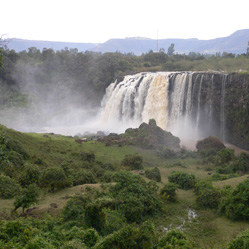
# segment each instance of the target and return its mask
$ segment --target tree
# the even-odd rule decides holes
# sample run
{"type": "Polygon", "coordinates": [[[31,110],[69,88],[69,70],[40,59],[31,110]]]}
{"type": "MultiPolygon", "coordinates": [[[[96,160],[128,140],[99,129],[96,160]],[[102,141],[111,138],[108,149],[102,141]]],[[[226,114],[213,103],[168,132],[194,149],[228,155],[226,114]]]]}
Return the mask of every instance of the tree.
{"type": "Polygon", "coordinates": [[[175,202],[176,200],[176,195],[177,185],[173,183],[166,183],[162,189],[160,190],[160,194],[162,197],[164,199],[171,202],[175,202]]]}
{"type": "Polygon", "coordinates": [[[175,50],[174,49],[175,44],[173,42],[168,49],[167,55],[168,54],[170,56],[172,56],[173,55],[175,50]]]}
{"type": "Polygon", "coordinates": [[[193,188],[195,184],[196,180],[195,181],[195,177],[192,173],[191,175],[187,173],[180,171],[173,171],[168,178],[169,180],[169,182],[177,184],[181,190],[182,189],[187,190],[193,188]]]}
{"type": "Polygon", "coordinates": [[[27,165],[21,174],[18,180],[18,181],[22,187],[24,187],[34,183],[37,184],[39,183],[40,174],[40,170],[39,169],[36,165],[27,165]]]}
{"type": "Polygon", "coordinates": [[[223,213],[228,217],[235,220],[244,220],[249,221],[249,201],[248,203],[249,197],[249,179],[246,179],[237,186],[233,191],[229,191],[223,198],[221,201],[220,208],[221,213],[223,213]]]}
{"type": "Polygon", "coordinates": [[[13,209],[14,213],[18,208],[22,207],[24,214],[24,209],[29,207],[33,204],[37,202],[38,202],[39,194],[39,189],[35,184],[31,184],[26,188],[21,191],[16,197],[14,203],[14,211],[13,209]]]}
{"type": "Polygon", "coordinates": [[[19,189],[19,185],[11,178],[8,176],[0,175],[0,198],[2,198],[6,199],[11,198],[15,196],[19,189]]]}
{"type": "Polygon", "coordinates": [[[122,160],[121,165],[127,167],[128,167],[132,170],[143,169],[143,159],[142,157],[138,155],[133,155],[129,154],[124,156],[126,157],[122,160]]]}
{"type": "Polygon", "coordinates": [[[229,243],[228,249],[244,249],[249,248],[249,229],[246,230],[239,235],[229,243]]]}
{"type": "Polygon", "coordinates": [[[152,180],[159,182],[161,182],[161,177],[160,170],[156,167],[152,169],[147,169],[145,172],[146,177],[152,180]]]}
{"type": "Polygon", "coordinates": [[[41,177],[41,185],[45,186],[50,188],[51,192],[54,192],[55,188],[60,189],[66,186],[67,184],[67,178],[63,169],[58,167],[53,167],[55,168],[49,168],[45,170],[44,171],[41,177]]]}

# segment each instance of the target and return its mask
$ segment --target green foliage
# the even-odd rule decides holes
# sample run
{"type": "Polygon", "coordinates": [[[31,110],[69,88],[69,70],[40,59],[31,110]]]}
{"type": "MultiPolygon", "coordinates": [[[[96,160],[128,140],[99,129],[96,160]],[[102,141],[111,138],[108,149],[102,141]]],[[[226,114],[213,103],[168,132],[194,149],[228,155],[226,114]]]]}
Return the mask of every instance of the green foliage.
{"type": "Polygon", "coordinates": [[[214,188],[211,181],[207,180],[203,179],[205,180],[198,180],[195,185],[194,187],[194,191],[198,196],[201,192],[202,191],[206,189],[212,189],[214,188]]]}
{"type": "Polygon", "coordinates": [[[246,230],[243,232],[230,242],[228,246],[228,249],[245,249],[249,248],[249,230],[246,230]]]}
{"type": "Polygon", "coordinates": [[[25,247],[27,249],[40,249],[44,248],[49,249],[55,249],[55,248],[52,244],[48,242],[46,238],[41,237],[38,235],[36,235],[36,236],[28,241],[25,247]]]}
{"type": "Polygon", "coordinates": [[[192,248],[186,236],[182,231],[178,230],[172,230],[168,232],[167,233],[164,237],[160,239],[158,244],[158,248],[171,249],[188,249],[192,248]]]}
{"type": "Polygon", "coordinates": [[[39,168],[35,165],[27,164],[29,165],[26,165],[20,176],[18,180],[19,184],[23,187],[25,187],[31,184],[37,184],[38,186],[40,177],[40,172],[39,168]]]}
{"type": "Polygon", "coordinates": [[[164,199],[171,202],[175,202],[176,200],[176,191],[178,186],[176,184],[172,183],[166,183],[160,191],[160,194],[162,197],[164,199]]]}
{"type": "Polygon", "coordinates": [[[189,189],[193,188],[195,184],[196,180],[195,181],[195,177],[192,173],[191,175],[187,173],[180,171],[172,171],[168,178],[170,182],[178,185],[180,189],[188,190],[189,189]]]}
{"type": "Polygon", "coordinates": [[[81,152],[82,158],[83,161],[94,162],[95,160],[95,154],[92,152],[83,152],[82,154],[81,152]]]}
{"type": "Polygon", "coordinates": [[[220,191],[212,185],[211,181],[205,180],[200,180],[195,184],[195,188],[194,191],[197,195],[197,197],[196,201],[198,205],[200,208],[209,209],[217,209],[221,196],[220,191]]]}
{"type": "Polygon", "coordinates": [[[158,181],[156,182],[161,182],[161,175],[160,170],[156,167],[152,169],[147,169],[145,172],[146,177],[150,179],[151,180],[158,181]]]}
{"type": "Polygon", "coordinates": [[[123,213],[126,218],[128,222],[140,222],[146,218],[146,217],[151,216],[159,212],[161,208],[161,204],[157,198],[157,189],[158,189],[157,185],[153,182],[146,183],[144,179],[141,176],[132,174],[131,172],[120,172],[115,174],[114,179],[116,182],[116,184],[110,187],[110,192],[115,200],[115,205],[116,209],[118,209],[123,213]]]}
{"type": "Polygon", "coordinates": [[[69,184],[67,181],[67,178],[63,169],[58,167],[53,167],[55,168],[49,168],[44,170],[41,176],[41,185],[45,187],[49,187],[52,192],[54,192],[55,188],[58,189],[59,189],[63,188],[69,184]]]}
{"type": "Polygon", "coordinates": [[[167,55],[168,54],[170,56],[172,56],[173,55],[175,50],[174,49],[175,44],[172,43],[168,49],[167,55]]]}
{"type": "Polygon", "coordinates": [[[39,188],[34,184],[30,184],[27,188],[21,190],[15,198],[14,205],[14,211],[15,211],[20,207],[22,207],[24,213],[24,209],[29,207],[33,204],[38,202],[38,200],[40,192],[39,188]]]}
{"type": "Polygon", "coordinates": [[[0,175],[0,198],[4,198],[6,199],[14,197],[18,192],[19,191],[19,187],[17,183],[11,178],[8,176],[0,175]]]}
{"type": "Polygon", "coordinates": [[[105,237],[104,239],[95,245],[94,249],[117,249],[115,248],[124,249],[154,249],[156,244],[157,244],[157,239],[154,226],[151,223],[145,222],[138,229],[136,226],[132,225],[128,225],[124,227],[118,231],[105,237]]]}
{"type": "Polygon", "coordinates": [[[203,150],[208,150],[213,149],[217,151],[217,152],[226,147],[224,145],[219,138],[213,136],[209,136],[211,137],[208,137],[202,140],[197,141],[196,147],[198,152],[202,151],[203,150]]]}
{"type": "Polygon", "coordinates": [[[221,149],[217,154],[216,159],[216,165],[222,165],[227,163],[234,159],[234,150],[226,148],[221,149]]]}
{"type": "Polygon", "coordinates": [[[248,154],[244,152],[240,153],[235,163],[235,168],[237,171],[241,171],[244,172],[244,173],[249,171],[249,154],[248,154]]]}
{"type": "Polygon", "coordinates": [[[83,242],[89,247],[93,247],[97,242],[99,240],[99,236],[96,230],[92,228],[88,229],[84,232],[84,234],[82,238],[83,242]]]}
{"type": "Polygon", "coordinates": [[[124,156],[126,157],[122,160],[121,165],[125,167],[127,167],[132,170],[143,169],[143,158],[141,156],[134,154],[136,155],[129,154],[124,156]]]}
{"type": "Polygon", "coordinates": [[[83,244],[85,243],[83,243],[78,239],[74,239],[72,240],[67,242],[60,248],[65,249],[84,249],[88,248],[83,244]]]}
{"type": "Polygon", "coordinates": [[[228,217],[235,220],[244,220],[248,221],[249,219],[249,201],[248,203],[249,195],[249,179],[247,179],[237,185],[237,187],[232,191],[226,192],[226,195],[222,198],[220,206],[220,211],[228,217]]]}
{"type": "Polygon", "coordinates": [[[123,215],[119,210],[112,210],[109,208],[104,208],[103,210],[105,222],[105,227],[104,234],[109,234],[119,230],[128,223],[126,219],[123,215]]]}
{"type": "Polygon", "coordinates": [[[106,171],[102,177],[101,178],[101,182],[109,183],[113,181],[113,179],[114,173],[111,171],[106,171]]]}
{"type": "Polygon", "coordinates": [[[95,176],[91,170],[81,170],[79,171],[75,173],[74,172],[73,179],[73,184],[74,186],[83,184],[96,183],[96,179],[95,176]]]}
{"type": "Polygon", "coordinates": [[[219,189],[213,188],[206,188],[200,191],[199,190],[198,196],[196,201],[199,206],[199,207],[204,208],[210,208],[217,209],[218,207],[219,202],[220,198],[220,194],[218,190],[219,189]]]}

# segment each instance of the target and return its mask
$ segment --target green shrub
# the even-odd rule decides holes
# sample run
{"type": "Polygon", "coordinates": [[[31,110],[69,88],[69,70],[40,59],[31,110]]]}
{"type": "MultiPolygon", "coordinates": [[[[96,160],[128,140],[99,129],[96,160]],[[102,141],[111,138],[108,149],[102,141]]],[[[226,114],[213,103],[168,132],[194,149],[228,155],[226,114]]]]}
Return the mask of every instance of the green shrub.
{"type": "Polygon", "coordinates": [[[235,220],[244,220],[249,221],[249,201],[248,203],[249,197],[249,179],[247,179],[240,183],[239,183],[237,187],[233,190],[228,191],[221,201],[219,208],[220,208],[221,213],[225,214],[228,217],[235,220]]]}
{"type": "Polygon", "coordinates": [[[93,175],[92,171],[88,170],[81,170],[81,171],[74,173],[73,178],[73,184],[74,186],[83,184],[87,184],[96,183],[96,180],[94,174],[93,175]]]}
{"type": "Polygon", "coordinates": [[[158,248],[173,249],[175,248],[187,249],[193,248],[190,245],[190,244],[183,232],[179,230],[172,230],[168,232],[167,233],[164,237],[160,239],[158,244],[158,248]]]}
{"type": "Polygon", "coordinates": [[[156,244],[157,244],[157,239],[154,226],[150,223],[146,222],[143,224],[138,228],[136,226],[132,225],[128,225],[124,227],[118,231],[105,237],[104,238],[104,239],[95,245],[94,249],[118,249],[116,248],[123,249],[154,249],[156,244]]]}
{"type": "Polygon", "coordinates": [[[46,240],[48,239],[41,237],[38,235],[35,236],[35,237],[28,241],[25,247],[27,249],[42,249],[44,248],[49,249],[53,249],[57,248],[53,246],[46,240]]]}
{"type": "Polygon", "coordinates": [[[249,247],[249,229],[247,229],[230,242],[228,246],[228,249],[248,249],[249,247]]]}
{"type": "Polygon", "coordinates": [[[60,248],[65,249],[86,249],[89,248],[85,246],[84,243],[83,243],[78,239],[74,239],[72,240],[67,242],[60,248]]]}
{"type": "Polygon", "coordinates": [[[114,173],[111,171],[106,171],[102,177],[101,178],[101,182],[109,183],[113,181],[113,177],[114,173]]]}
{"type": "Polygon", "coordinates": [[[229,162],[234,159],[234,150],[226,148],[221,149],[217,154],[216,159],[216,165],[223,165],[229,162]]]}
{"type": "Polygon", "coordinates": [[[211,181],[207,180],[201,180],[197,181],[194,187],[194,191],[197,195],[201,193],[200,192],[206,189],[212,189],[214,188],[211,181]]]}
{"type": "Polygon", "coordinates": [[[243,152],[241,153],[240,153],[237,160],[235,164],[235,168],[237,171],[241,171],[244,172],[244,173],[249,171],[249,154],[248,154],[244,152],[243,152]]]}
{"type": "Polygon", "coordinates": [[[168,201],[175,202],[176,200],[176,195],[177,185],[173,183],[166,183],[162,189],[160,190],[160,194],[162,197],[164,199],[168,201]]]}
{"type": "Polygon", "coordinates": [[[199,207],[204,208],[217,209],[218,207],[220,196],[220,194],[218,190],[214,188],[207,188],[202,190],[198,192],[198,196],[196,201],[199,206],[199,207]]]}
{"type": "Polygon", "coordinates": [[[85,233],[83,233],[81,238],[84,243],[87,247],[91,248],[96,244],[99,239],[99,237],[98,233],[95,229],[91,228],[88,229],[83,232],[85,233]]]}
{"type": "Polygon", "coordinates": [[[92,152],[83,152],[81,153],[82,159],[83,161],[94,162],[95,160],[95,154],[92,152]]]}
{"type": "Polygon", "coordinates": [[[140,175],[135,175],[130,172],[122,171],[115,174],[114,177],[116,184],[110,187],[110,192],[114,198],[115,202],[116,209],[120,210],[121,212],[126,218],[128,222],[140,222],[146,218],[146,217],[151,216],[161,211],[161,204],[157,197],[157,192],[158,188],[155,182],[151,182],[147,183],[140,175]]]}
{"type": "Polygon", "coordinates": [[[17,194],[19,190],[19,186],[13,179],[8,176],[6,176],[0,175],[0,198],[9,199],[7,198],[12,198],[17,194]]]}
{"type": "Polygon", "coordinates": [[[156,167],[152,169],[147,169],[145,172],[145,176],[151,180],[154,180],[158,182],[161,182],[161,177],[160,170],[156,167]]]}
{"type": "Polygon", "coordinates": [[[27,185],[34,184],[38,184],[39,182],[40,176],[40,172],[39,168],[35,165],[27,165],[22,172],[18,180],[18,181],[22,187],[29,186],[27,185]]]}
{"type": "Polygon", "coordinates": [[[196,180],[195,181],[195,177],[192,173],[191,175],[187,173],[179,171],[173,171],[168,178],[169,180],[169,182],[177,184],[181,190],[182,189],[187,190],[193,188],[195,184],[196,180]]]}
{"type": "Polygon", "coordinates": [[[138,155],[133,155],[129,154],[124,156],[126,157],[122,160],[121,165],[127,167],[132,170],[143,169],[143,159],[142,157],[138,155]]]}
{"type": "Polygon", "coordinates": [[[118,210],[112,210],[108,208],[103,210],[104,214],[105,224],[104,234],[109,234],[119,230],[127,224],[127,221],[123,214],[118,210]]]}
{"type": "Polygon", "coordinates": [[[23,213],[24,211],[24,209],[29,207],[33,204],[38,202],[39,194],[39,189],[35,184],[31,184],[26,188],[21,190],[15,198],[14,207],[14,211],[21,207],[23,208],[23,213]]]}
{"type": "Polygon", "coordinates": [[[225,148],[225,146],[219,138],[212,136],[210,136],[202,140],[197,141],[196,147],[198,152],[202,151],[203,150],[208,150],[212,149],[217,151],[217,152],[224,148],[225,148]]]}
{"type": "Polygon", "coordinates": [[[41,177],[41,185],[45,187],[49,187],[52,193],[56,189],[54,188],[59,189],[66,187],[69,183],[67,182],[67,178],[63,169],[58,167],[52,167],[54,168],[49,168],[44,170],[41,177]]]}

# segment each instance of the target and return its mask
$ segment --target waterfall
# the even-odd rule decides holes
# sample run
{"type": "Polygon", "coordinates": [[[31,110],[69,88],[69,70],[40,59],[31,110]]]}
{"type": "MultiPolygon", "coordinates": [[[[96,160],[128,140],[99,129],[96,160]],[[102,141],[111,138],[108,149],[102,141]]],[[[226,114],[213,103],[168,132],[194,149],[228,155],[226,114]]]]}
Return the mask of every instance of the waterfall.
{"type": "Polygon", "coordinates": [[[221,91],[221,101],[220,106],[221,104],[220,109],[220,135],[223,141],[227,140],[226,139],[225,128],[225,102],[226,88],[227,76],[229,75],[224,75],[222,80],[221,91]]]}
{"type": "Polygon", "coordinates": [[[227,76],[218,73],[192,72],[161,72],[151,73],[148,72],[125,76],[122,82],[113,82],[106,90],[106,94],[102,102],[102,120],[106,125],[111,124],[114,132],[122,128],[137,127],[143,122],[148,122],[151,118],[155,119],[158,125],[163,129],[170,131],[175,135],[181,138],[187,137],[198,138],[210,135],[216,135],[225,138],[225,100],[227,76]],[[220,109],[217,115],[217,105],[220,109]]]}

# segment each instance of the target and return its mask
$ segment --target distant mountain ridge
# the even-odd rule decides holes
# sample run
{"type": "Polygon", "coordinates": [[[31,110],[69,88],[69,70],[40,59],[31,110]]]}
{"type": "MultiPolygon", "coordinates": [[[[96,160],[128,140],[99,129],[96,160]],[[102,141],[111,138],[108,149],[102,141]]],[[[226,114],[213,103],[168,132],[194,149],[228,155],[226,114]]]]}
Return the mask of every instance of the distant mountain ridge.
{"type": "Polygon", "coordinates": [[[10,40],[7,45],[9,49],[13,49],[18,52],[24,50],[28,50],[29,47],[35,47],[41,50],[44,48],[51,48],[56,51],[63,49],[66,47],[70,49],[71,48],[77,48],[79,52],[91,51],[104,53],[109,52],[133,53],[136,55],[141,55],[142,53],[146,53],[151,50],[156,51],[162,48],[167,52],[168,47],[173,43],[175,44],[175,52],[188,54],[190,52],[194,52],[204,54],[211,54],[227,52],[228,53],[240,54],[245,53],[248,44],[249,38],[249,29],[243,29],[235,32],[229,36],[225,37],[207,40],[200,40],[196,38],[188,39],[158,39],[160,40],[138,37],[133,38],[117,39],[111,39],[103,43],[95,44],[97,43],[76,43],[64,42],[42,41],[29,40],[15,39],[10,40]]]}

